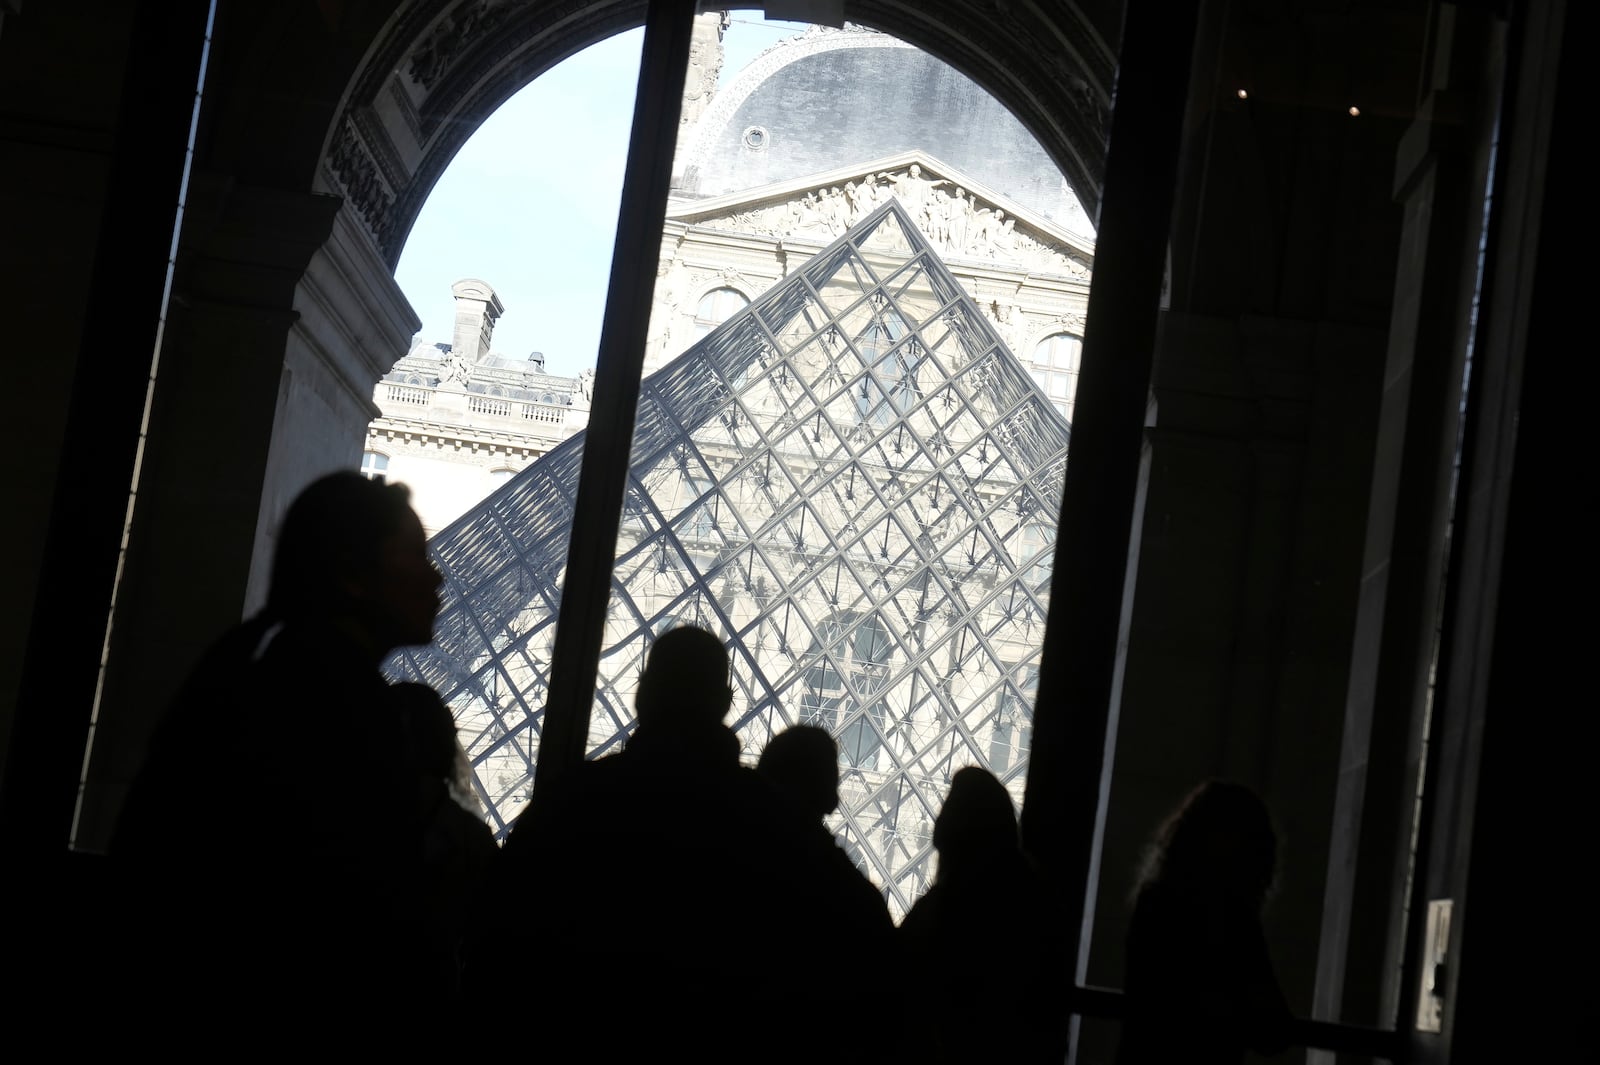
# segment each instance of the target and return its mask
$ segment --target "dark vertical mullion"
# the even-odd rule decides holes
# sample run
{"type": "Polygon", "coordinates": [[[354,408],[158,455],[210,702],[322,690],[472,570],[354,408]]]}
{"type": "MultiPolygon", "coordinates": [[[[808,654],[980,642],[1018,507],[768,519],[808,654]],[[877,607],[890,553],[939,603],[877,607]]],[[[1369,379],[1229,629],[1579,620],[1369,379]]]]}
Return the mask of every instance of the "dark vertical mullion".
{"type": "Polygon", "coordinates": [[[553,651],[549,691],[534,782],[535,794],[548,795],[567,769],[584,759],[630,454],[658,259],[695,9],[695,0],[651,0],[647,15],[627,161],[598,356],[594,394],[584,449],[553,651]]]}
{"type": "Polygon", "coordinates": [[[1105,799],[1106,748],[1124,590],[1159,307],[1199,4],[1194,0],[1169,5],[1134,1],[1126,7],[1106,165],[1074,423],[1063,487],[1048,614],[1043,638],[1031,757],[1022,816],[1023,841],[1053,875],[1069,937],[1061,963],[1080,973],[1084,931],[1077,918],[1086,916],[1100,811],[1105,799]]]}

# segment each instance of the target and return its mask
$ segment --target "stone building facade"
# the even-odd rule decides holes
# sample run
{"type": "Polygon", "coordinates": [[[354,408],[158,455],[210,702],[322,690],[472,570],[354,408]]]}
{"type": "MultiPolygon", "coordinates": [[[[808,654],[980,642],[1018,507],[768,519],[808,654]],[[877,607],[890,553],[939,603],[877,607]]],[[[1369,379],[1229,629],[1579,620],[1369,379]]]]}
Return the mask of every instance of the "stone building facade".
{"type": "MultiPolygon", "coordinates": [[[[718,91],[726,14],[710,13],[697,17],[681,118],[676,183],[664,228],[644,367],[647,374],[668,364],[722,321],[779,282],[891,197],[906,209],[929,244],[1066,419],[1072,417],[1093,256],[1093,237],[1079,202],[1018,121],[959,73],[888,35],[852,25],[837,29],[815,26],[768,49],[718,91]],[[872,96],[882,92],[956,95],[961,110],[981,120],[989,156],[927,122],[912,128],[872,121],[872,96]],[[844,120],[824,129],[798,103],[820,92],[836,93],[844,120]],[[940,160],[940,150],[971,160],[986,172],[980,177],[940,160]],[[915,136],[927,143],[890,154],[871,154],[915,136]],[[1024,189],[1021,202],[987,182],[1024,189]],[[820,171],[794,172],[827,159],[820,171]]],[[[467,279],[453,286],[458,320],[450,343],[420,338],[377,387],[373,399],[383,414],[369,426],[362,470],[409,484],[429,534],[436,533],[514,473],[587,425],[591,369],[574,379],[547,376],[540,356],[518,361],[492,352],[491,331],[504,305],[486,282],[467,279]]]]}
{"type": "Polygon", "coordinates": [[[456,303],[456,326],[451,343],[420,341],[377,384],[373,399],[382,413],[369,427],[361,468],[366,475],[407,483],[426,532],[434,535],[515,472],[586,426],[594,374],[587,370],[575,378],[547,374],[539,352],[518,360],[492,350],[493,325],[504,308],[491,286],[474,279],[464,279],[451,286],[456,303]]]}

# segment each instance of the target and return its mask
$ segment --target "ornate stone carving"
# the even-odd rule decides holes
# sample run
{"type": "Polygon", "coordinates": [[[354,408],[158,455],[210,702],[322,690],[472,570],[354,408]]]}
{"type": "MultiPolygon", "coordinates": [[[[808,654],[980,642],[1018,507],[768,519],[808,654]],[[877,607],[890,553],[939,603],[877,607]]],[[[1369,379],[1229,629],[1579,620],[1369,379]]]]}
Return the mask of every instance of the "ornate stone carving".
{"type": "Polygon", "coordinates": [[[665,352],[669,350],[672,336],[677,329],[680,305],[682,301],[686,281],[691,284],[699,284],[698,274],[686,278],[682,265],[668,262],[665,269],[658,269],[658,282],[655,313],[652,317],[654,335],[647,350],[665,352]]]}
{"type": "MultiPolygon", "coordinates": [[[[1091,267],[1088,260],[1054,241],[1016,230],[1016,221],[999,206],[979,199],[976,195],[914,163],[899,170],[870,174],[836,185],[812,189],[785,202],[747,209],[709,223],[719,229],[825,242],[833,240],[891,196],[899,200],[938,253],[946,259],[984,260],[1018,266],[1036,272],[1088,279],[1091,267]]],[[[884,227],[875,235],[879,240],[893,240],[892,229],[884,227]]]]}
{"type": "Polygon", "coordinates": [[[1083,336],[1086,323],[1086,317],[1084,313],[1069,312],[1056,316],[1051,322],[1052,332],[1057,331],[1065,332],[1079,337],[1083,336]]]}
{"type": "MultiPolygon", "coordinates": [[[[1066,90],[1065,94],[1083,123],[1103,146],[1109,126],[1111,103],[1089,80],[1096,77],[1102,84],[1109,84],[1114,74],[1113,57],[1105,50],[1085,51],[1071,47],[1071,42],[1057,30],[1055,34],[1061,46],[1040,48],[1040,52],[1055,72],[1055,83],[1066,90]]],[[[1046,29],[1034,5],[1006,0],[994,0],[995,14],[1000,24],[1017,40],[1040,40],[1046,29]]],[[[1079,26],[1085,40],[1093,37],[1091,27],[1086,24],[1079,26]]],[[[1082,13],[1075,13],[1078,21],[1083,22],[1082,13]]]]}
{"type": "Polygon", "coordinates": [[[457,384],[464,388],[468,385],[471,379],[472,368],[466,357],[461,353],[453,350],[445,355],[442,364],[442,384],[457,384]]]}
{"type": "Polygon", "coordinates": [[[347,121],[340,137],[331,151],[328,162],[332,174],[344,191],[346,198],[363,220],[380,247],[384,247],[393,223],[391,211],[395,197],[384,181],[372,156],[355,132],[353,124],[347,121]]]}
{"type": "Polygon", "coordinates": [[[420,142],[422,138],[419,115],[410,95],[397,75],[388,82],[389,94],[408,131],[420,142]]]}
{"type": "Polygon", "coordinates": [[[722,268],[716,275],[722,283],[736,288],[745,294],[748,298],[754,287],[750,281],[739,269],[730,266],[722,268]]]}
{"type": "Polygon", "coordinates": [[[711,12],[697,17],[691,40],[689,61],[680,116],[680,126],[688,126],[697,120],[710,104],[716,90],[724,58],[721,40],[732,18],[725,12],[711,12]]]}
{"type": "Polygon", "coordinates": [[[426,90],[431,89],[451,67],[466,45],[490,32],[513,13],[515,5],[509,0],[468,0],[446,15],[423,37],[411,54],[408,68],[411,79],[426,90]]]}

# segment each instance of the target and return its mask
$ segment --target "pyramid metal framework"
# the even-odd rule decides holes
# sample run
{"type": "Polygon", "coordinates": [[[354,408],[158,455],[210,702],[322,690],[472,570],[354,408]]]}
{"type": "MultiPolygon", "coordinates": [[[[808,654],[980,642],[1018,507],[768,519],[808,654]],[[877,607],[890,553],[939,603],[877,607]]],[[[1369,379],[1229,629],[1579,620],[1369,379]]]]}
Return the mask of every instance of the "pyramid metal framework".
{"type": "MultiPolygon", "coordinates": [[[[934,870],[931,829],[954,771],[983,764],[1006,782],[1020,806],[1069,426],[892,200],[642,384],[589,740],[591,757],[616,749],[631,730],[636,682],[652,636],[675,624],[704,625],[727,640],[734,663],[734,724],[750,762],[775,732],[798,721],[823,724],[840,743],[841,805],[831,825],[899,917],[925,889],[934,870]]],[[[399,653],[385,666],[390,676],[433,685],[452,706],[492,825],[502,834],[530,795],[583,444],[578,435],[544,456],[429,542],[446,582],[435,644],[399,653]]]]}

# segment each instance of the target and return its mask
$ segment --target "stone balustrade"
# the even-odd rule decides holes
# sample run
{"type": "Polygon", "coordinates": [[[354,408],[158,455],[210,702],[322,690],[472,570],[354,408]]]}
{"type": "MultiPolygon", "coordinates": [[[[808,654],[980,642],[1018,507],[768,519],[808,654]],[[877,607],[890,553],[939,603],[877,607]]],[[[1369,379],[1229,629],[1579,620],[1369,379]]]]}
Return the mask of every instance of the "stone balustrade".
{"type": "Polygon", "coordinates": [[[491,428],[504,428],[524,432],[532,431],[541,436],[564,436],[586,424],[586,417],[575,418],[576,408],[563,404],[510,399],[503,397],[464,392],[457,388],[383,382],[377,390],[376,399],[385,416],[410,420],[421,419],[444,424],[491,428]],[[534,429],[527,423],[536,423],[539,428],[534,429]],[[514,426],[528,426],[518,430],[514,426]]]}

